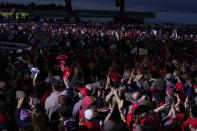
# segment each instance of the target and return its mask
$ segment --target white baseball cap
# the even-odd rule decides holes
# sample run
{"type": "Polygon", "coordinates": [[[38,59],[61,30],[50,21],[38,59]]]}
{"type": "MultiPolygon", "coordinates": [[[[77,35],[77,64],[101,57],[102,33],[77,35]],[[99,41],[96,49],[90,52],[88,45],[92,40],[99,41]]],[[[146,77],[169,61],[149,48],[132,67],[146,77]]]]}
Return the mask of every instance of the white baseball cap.
{"type": "Polygon", "coordinates": [[[93,119],[94,113],[92,109],[87,109],[86,111],[85,109],[84,116],[85,114],[85,119],[89,120],[93,119]]]}

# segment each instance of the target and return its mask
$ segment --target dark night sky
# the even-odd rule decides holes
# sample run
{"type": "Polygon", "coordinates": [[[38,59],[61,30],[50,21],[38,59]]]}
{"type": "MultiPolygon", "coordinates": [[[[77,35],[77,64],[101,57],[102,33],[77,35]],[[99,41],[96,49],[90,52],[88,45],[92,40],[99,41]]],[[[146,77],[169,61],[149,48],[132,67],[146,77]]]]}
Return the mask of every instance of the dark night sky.
{"type": "MultiPolygon", "coordinates": [[[[197,0],[125,0],[126,4],[126,10],[133,11],[151,11],[168,10],[171,12],[182,12],[193,13],[197,13],[197,0]]],[[[115,0],[72,0],[74,9],[85,9],[104,10],[117,10],[117,8],[115,6],[115,0]]],[[[60,4],[64,4],[64,0],[0,0],[0,2],[19,3],[28,4],[32,2],[36,3],[37,4],[46,4],[53,3],[60,4]]]]}

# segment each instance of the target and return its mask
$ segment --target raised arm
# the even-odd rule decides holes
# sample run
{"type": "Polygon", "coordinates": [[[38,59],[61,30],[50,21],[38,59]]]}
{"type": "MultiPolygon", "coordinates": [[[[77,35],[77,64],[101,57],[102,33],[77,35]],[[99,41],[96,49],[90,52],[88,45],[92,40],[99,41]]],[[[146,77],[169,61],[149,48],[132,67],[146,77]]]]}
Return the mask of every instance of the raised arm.
{"type": "Polygon", "coordinates": [[[105,88],[105,89],[109,89],[110,87],[110,78],[108,74],[107,78],[107,82],[105,88]]]}
{"type": "Polygon", "coordinates": [[[117,103],[119,107],[122,103],[120,102],[124,101],[120,99],[118,95],[118,89],[116,88],[117,89],[112,89],[114,90],[113,93],[117,102],[117,103]]]}
{"type": "Polygon", "coordinates": [[[163,105],[158,107],[155,109],[153,110],[156,112],[158,112],[163,109],[167,106],[167,104],[163,104],[163,105]]]}
{"type": "Polygon", "coordinates": [[[112,114],[113,110],[113,109],[110,103],[110,111],[106,117],[104,121],[105,124],[110,118],[112,114]]]}
{"type": "Polygon", "coordinates": [[[175,105],[175,107],[176,109],[181,102],[181,100],[178,94],[176,94],[177,102],[175,105]]]}
{"type": "Polygon", "coordinates": [[[133,69],[130,75],[130,77],[127,83],[129,86],[134,78],[134,71],[133,69]]]}
{"type": "Polygon", "coordinates": [[[67,90],[69,87],[69,82],[67,78],[63,76],[63,80],[64,84],[66,87],[67,90]]]}
{"type": "Polygon", "coordinates": [[[111,99],[113,95],[113,89],[111,89],[111,92],[106,96],[105,101],[108,102],[109,102],[110,98],[111,99]]]}
{"type": "Polygon", "coordinates": [[[123,122],[126,123],[126,118],[124,112],[124,101],[122,99],[118,106],[119,108],[119,110],[120,116],[123,122]]]}

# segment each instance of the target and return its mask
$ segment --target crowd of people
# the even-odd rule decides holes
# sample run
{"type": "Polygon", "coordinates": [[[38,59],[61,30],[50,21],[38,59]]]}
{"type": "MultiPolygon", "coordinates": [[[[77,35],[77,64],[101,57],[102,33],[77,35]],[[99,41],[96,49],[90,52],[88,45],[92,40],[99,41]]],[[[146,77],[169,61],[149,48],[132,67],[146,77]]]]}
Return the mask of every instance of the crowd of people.
{"type": "Polygon", "coordinates": [[[197,26],[171,25],[125,24],[111,22],[112,23],[55,24],[49,23],[18,23],[0,24],[0,41],[25,43],[30,46],[27,48],[20,48],[20,46],[13,50],[11,48],[1,49],[0,58],[0,130],[9,131],[106,131],[193,131],[197,130],[197,26]]]}

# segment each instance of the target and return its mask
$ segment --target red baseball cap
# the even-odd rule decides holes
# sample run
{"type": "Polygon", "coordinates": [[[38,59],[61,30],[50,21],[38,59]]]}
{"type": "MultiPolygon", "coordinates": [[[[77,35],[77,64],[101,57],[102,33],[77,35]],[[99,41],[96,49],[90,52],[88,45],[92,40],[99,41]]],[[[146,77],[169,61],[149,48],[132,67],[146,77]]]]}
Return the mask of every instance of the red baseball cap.
{"type": "Polygon", "coordinates": [[[185,93],[184,89],[184,85],[181,83],[176,83],[176,85],[177,89],[181,91],[183,93],[185,93]]]}
{"type": "Polygon", "coordinates": [[[112,81],[116,82],[120,82],[122,78],[122,76],[117,72],[111,72],[110,74],[112,81]]]}
{"type": "Polygon", "coordinates": [[[78,89],[82,95],[83,96],[88,96],[88,92],[87,88],[78,88],[78,89]]]}
{"type": "Polygon", "coordinates": [[[69,58],[65,55],[58,55],[56,58],[56,60],[67,60],[69,58]]]}

